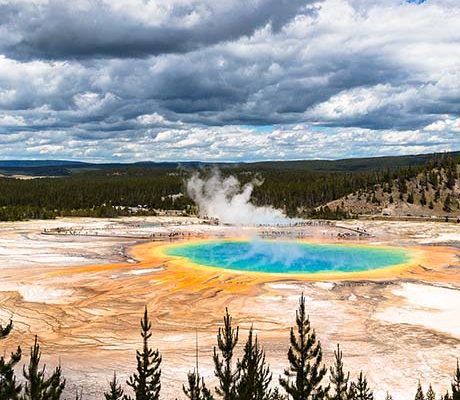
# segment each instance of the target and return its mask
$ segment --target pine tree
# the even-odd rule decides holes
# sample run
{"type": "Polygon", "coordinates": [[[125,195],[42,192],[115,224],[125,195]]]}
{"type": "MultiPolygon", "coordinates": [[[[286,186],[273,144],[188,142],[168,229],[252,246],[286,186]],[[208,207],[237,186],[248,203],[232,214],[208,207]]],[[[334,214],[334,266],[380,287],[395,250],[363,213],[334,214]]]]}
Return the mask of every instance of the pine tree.
{"type": "Polygon", "coordinates": [[[187,398],[191,400],[196,400],[200,399],[200,388],[199,390],[200,380],[198,375],[194,370],[193,372],[189,372],[187,375],[187,386],[183,385],[183,391],[187,398]]]}
{"type": "Polygon", "coordinates": [[[13,325],[13,323],[11,319],[8,324],[4,327],[0,324],[0,339],[4,338],[5,337],[11,332],[13,325]]]}
{"type": "Polygon", "coordinates": [[[221,396],[225,400],[234,400],[235,396],[236,387],[238,379],[238,370],[233,368],[232,362],[234,349],[238,342],[239,326],[234,329],[232,327],[232,319],[228,312],[227,308],[224,318],[224,327],[219,329],[217,338],[218,346],[221,356],[219,356],[216,346],[214,349],[213,359],[215,368],[215,375],[218,379],[219,383],[216,389],[217,394],[221,396]]]}
{"type": "Polygon", "coordinates": [[[236,398],[239,400],[269,400],[272,394],[269,388],[272,378],[269,368],[266,363],[264,351],[260,348],[257,337],[257,335],[254,340],[253,329],[251,326],[246,344],[245,343],[243,358],[238,363],[239,379],[236,390],[236,398]]]}
{"type": "Polygon", "coordinates": [[[388,392],[387,391],[385,398],[385,400],[393,400],[393,399],[392,395],[388,392]]]}
{"type": "Polygon", "coordinates": [[[322,387],[321,382],[327,372],[326,368],[322,363],[322,355],[321,344],[317,340],[315,332],[311,327],[309,319],[305,311],[305,299],[302,293],[296,315],[296,332],[291,327],[290,338],[290,347],[288,353],[288,358],[290,367],[284,371],[285,378],[280,377],[280,385],[284,388],[288,395],[294,400],[324,399],[330,387],[322,387]]]}
{"type": "Polygon", "coordinates": [[[124,392],[121,386],[118,382],[117,379],[115,371],[113,377],[113,378],[109,383],[109,391],[104,393],[104,396],[106,400],[122,400],[124,395],[124,392]]]}
{"type": "Polygon", "coordinates": [[[188,386],[183,385],[183,391],[187,398],[191,400],[214,400],[213,396],[206,386],[203,378],[200,377],[199,373],[194,371],[187,374],[188,381],[188,386]]]}
{"type": "Polygon", "coordinates": [[[451,386],[452,390],[452,400],[460,400],[460,369],[459,362],[457,359],[457,366],[453,381],[452,382],[451,386]]]}
{"type": "MultiPolygon", "coordinates": [[[[141,320],[141,334],[143,341],[143,347],[142,352],[138,351],[136,353],[137,365],[137,372],[132,375],[126,383],[134,390],[135,400],[158,400],[160,395],[161,383],[161,371],[160,367],[162,358],[158,350],[152,350],[149,346],[149,340],[152,336],[151,329],[151,323],[148,316],[147,306],[145,308],[143,317],[141,320]]],[[[131,399],[128,395],[125,399],[131,399]]]]}
{"type": "Polygon", "coordinates": [[[437,173],[433,170],[431,170],[429,174],[429,180],[434,189],[436,189],[438,185],[438,177],[437,173]]]}
{"type": "Polygon", "coordinates": [[[21,358],[21,350],[19,346],[16,351],[11,353],[9,360],[6,360],[4,356],[0,356],[0,399],[5,400],[15,400],[19,399],[19,395],[22,389],[22,384],[17,384],[16,379],[14,368],[21,358]]]}
{"type": "Polygon", "coordinates": [[[49,400],[59,400],[63,391],[65,387],[65,379],[62,378],[62,373],[61,368],[59,365],[48,380],[50,383],[48,392],[44,399],[49,400]]]}
{"type": "Polygon", "coordinates": [[[402,197],[402,195],[407,192],[407,186],[406,179],[401,176],[398,176],[398,186],[400,193],[401,199],[402,197]]]}
{"type": "Polygon", "coordinates": [[[420,203],[423,207],[424,206],[427,204],[426,194],[425,196],[425,190],[422,190],[421,194],[420,203]]]}
{"type": "Polygon", "coordinates": [[[352,383],[349,386],[348,395],[348,399],[351,400],[356,400],[356,391],[355,386],[352,381],[352,383]]]}
{"type": "Polygon", "coordinates": [[[414,203],[414,193],[411,191],[408,195],[407,199],[407,203],[412,204],[414,203]]]}
{"type": "MultiPolygon", "coordinates": [[[[17,384],[14,368],[21,359],[22,352],[19,346],[16,351],[11,353],[9,360],[6,360],[4,356],[0,356],[0,399],[5,400],[18,400],[23,385],[17,384]]],[[[6,327],[0,326],[0,340],[5,337],[11,332],[13,325],[11,319],[9,323],[6,327]]]]}
{"type": "Polygon", "coordinates": [[[439,188],[435,191],[434,198],[434,202],[439,202],[440,198],[440,190],[439,188]]]}
{"type": "Polygon", "coordinates": [[[451,199],[451,195],[448,193],[445,199],[443,206],[443,211],[447,212],[451,212],[452,203],[451,199]]]}
{"type": "Polygon", "coordinates": [[[334,352],[335,360],[334,366],[330,367],[330,372],[331,376],[330,379],[334,393],[333,395],[329,396],[329,399],[334,400],[347,400],[348,396],[348,391],[349,371],[346,375],[343,369],[342,352],[338,343],[336,352],[334,352]]]}
{"type": "Polygon", "coordinates": [[[270,400],[288,400],[287,397],[280,393],[278,387],[277,388],[276,386],[271,395],[270,400]]]}
{"type": "Polygon", "coordinates": [[[447,392],[443,395],[445,396],[441,396],[441,400],[452,400],[452,398],[449,393],[449,391],[445,391],[447,392]]]}
{"type": "Polygon", "coordinates": [[[362,371],[361,371],[358,377],[358,378],[357,382],[352,383],[354,396],[353,399],[356,400],[372,400],[374,399],[373,394],[368,385],[367,378],[364,376],[362,371]]]}
{"type": "Polygon", "coordinates": [[[425,400],[423,390],[421,386],[421,384],[419,380],[415,398],[414,400],[425,400]]]}
{"type": "Polygon", "coordinates": [[[454,165],[447,169],[446,174],[447,181],[446,184],[447,188],[453,190],[455,185],[456,177],[456,166],[457,165],[453,164],[454,165]]]}
{"type": "Polygon", "coordinates": [[[28,367],[24,366],[23,373],[25,379],[24,392],[21,396],[21,400],[59,400],[65,387],[65,381],[61,376],[61,369],[59,365],[47,379],[45,373],[46,366],[40,367],[41,352],[37,337],[35,336],[34,344],[31,348],[31,353],[28,367]]]}
{"type": "Polygon", "coordinates": [[[426,400],[436,400],[436,396],[431,384],[430,383],[429,388],[426,394],[426,400]]]}

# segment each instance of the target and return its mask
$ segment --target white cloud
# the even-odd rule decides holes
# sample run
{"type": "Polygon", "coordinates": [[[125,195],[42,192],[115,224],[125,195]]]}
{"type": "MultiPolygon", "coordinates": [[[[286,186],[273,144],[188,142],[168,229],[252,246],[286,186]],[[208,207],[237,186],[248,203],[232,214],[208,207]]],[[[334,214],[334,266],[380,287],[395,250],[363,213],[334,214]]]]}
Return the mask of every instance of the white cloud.
{"type": "Polygon", "coordinates": [[[443,120],[439,120],[430,124],[424,128],[425,131],[432,132],[460,132],[460,118],[454,119],[447,118],[443,120]]]}
{"type": "Polygon", "coordinates": [[[98,93],[90,92],[86,92],[82,93],[78,93],[73,96],[73,100],[78,109],[84,112],[94,112],[99,111],[105,107],[116,102],[118,100],[117,96],[116,96],[111,93],[106,93],[103,95],[98,93]]]}
{"type": "Polygon", "coordinates": [[[331,159],[345,158],[351,156],[377,156],[448,151],[460,148],[460,135],[455,131],[432,132],[421,130],[410,131],[376,130],[353,128],[336,128],[332,131],[306,125],[297,125],[278,126],[271,133],[262,133],[253,128],[237,126],[213,127],[195,127],[191,129],[173,129],[163,130],[154,137],[147,134],[133,139],[129,135],[113,137],[108,140],[69,139],[66,131],[56,131],[37,134],[25,141],[23,134],[16,134],[14,141],[5,142],[0,138],[4,158],[17,158],[19,154],[45,155],[49,158],[58,158],[81,159],[89,161],[100,161],[111,159],[122,161],[138,161],[152,159],[159,161],[173,160],[178,161],[204,160],[213,161],[239,161],[324,158],[331,159]]]}
{"type": "Polygon", "coordinates": [[[161,125],[165,124],[166,121],[164,117],[159,114],[155,112],[156,113],[142,115],[136,118],[143,125],[161,125]]]}
{"type": "Polygon", "coordinates": [[[5,126],[23,126],[26,124],[24,118],[20,116],[17,116],[5,114],[4,115],[0,115],[0,127],[5,126]]]}

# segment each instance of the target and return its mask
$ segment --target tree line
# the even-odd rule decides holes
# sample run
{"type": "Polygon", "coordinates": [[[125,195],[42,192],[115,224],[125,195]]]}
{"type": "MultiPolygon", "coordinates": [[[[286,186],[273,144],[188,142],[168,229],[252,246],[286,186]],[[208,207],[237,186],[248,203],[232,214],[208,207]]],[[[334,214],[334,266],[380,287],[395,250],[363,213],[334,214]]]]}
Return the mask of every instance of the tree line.
{"type": "MultiPolygon", "coordinates": [[[[440,203],[442,200],[442,210],[447,213],[452,212],[459,193],[455,191],[456,187],[456,182],[459,177],[458,170],[458,164],[456,160],[450,157],[444,156],[431,159],[427,162],[416,176],[413,177],[401,175],[397,179],[377,185],[377,189],[381,189],[382,195],[389,194],[389,202],[394,203],[393,193],[395,188],[400,200],[405,201],[410,204],[415,204],[417,197],[417,202],[423,207],[434,208],[435,203],[440,203]]],[[[380,204],[380,200],[376,196],[376,187],[371,192],[365,193],[361,190],[359,196],[367,196],[367,202],[380,204]]]]}
{"type": "MultiPolygon", "coordinates": [[[[0,220],[45,219],[61,216],[113,217],[137,214],[148,215],[155,215],[157,210],[182,210],[186,213],[193,212],[195,204],[186,194],[185,183],[195,170],[184,168],[158,168],[121,167],[112,169],[80,171],[65,177],[46,178],[23,180],[7,178],[0,178],[0,220]]],[[[457,174],[457,166],[460,160],[446,155],[437,155],[424,164],[405,167],[390,168],[387,166],[364,171],[316,171],[290,165],[283,167],[283,163],[274,165],[250,164],[223,166],[221,170],[223,176],[235,175],[242,184],[258,179],[263,183],[255,187],[251,200],[255,205],[270,205],[282,209],[290,216],[317,218],[347,218],[348,214],[340,210],[317,209],[329,202],[358,191],[365,193],[371,192],[378,186],[385,188],[398,187],[401,196],[410,197],[407,191],[407,182],[424,172],[427,181],[436,191],[443,183],[440,179],[445,176],[447,186],[453,188],[457,174]]]]}
{"type": "MultiPolygon", "coordinates": [[[[215,388],[209,388],[199,372],[198,359],[194,369],[188,373],[186,381],[182,388],[183,395],[191,400],[374,400],[374,393],[362,370],[355,379],[351,379],[350,373],[345,370],[342,352],[338,344],[335,351],[333,364],[328,369],[324,363],[321,344],[306,312],[305,297],[301,295],[296,313],[295,325],[290,330],[290,344],[287,356],[287,367],[279,378],[275,380],[265,357],[265,352],[251,326],[245,342],[241,359],[235,357],[235,349],[240,339],[240,328],[233,325],[232,318],[227,309],[223,319],[223,325],[218,331],[216,345],[213,352],[214,373],[217,381],[215,388]]],[[[20,346],[8,359],[4,356],[0,357],[0,400],[61,400],[66,383],[60,365],[51,373],[46,375],[46,368],[40,364],[41,353],[39,344],[36,337],[30,352],[29,363],[22,368],[23,380],[20,384],[15,372],[15,366],[21,361],[22,353],[20,346]]],[[[159,400],[161,396],[161,370],[162,356],[159,350],[151,348],[152,327],[146,307],[140,323],[142,342],[142,348],[136,352],[136,368],[123,387],[115,372],[104,395],[104,400],[159,400]]],[[[457,360],[457,367],[450,388],[438,400],[460,400],[460,367],[457,360]]],[[[413,400],[437,400],[431,384],[425,393],[419,380],[413,400]]],[[[3,328],[0,324],[0,340],[10,333],[13,326],[11,322],[3,328]]],[[[82,400],[82,394],[77,392],[75,400],[82,400]]],[[[386,400],[392,400],[391,394],[387,393],[386,400]]]]}

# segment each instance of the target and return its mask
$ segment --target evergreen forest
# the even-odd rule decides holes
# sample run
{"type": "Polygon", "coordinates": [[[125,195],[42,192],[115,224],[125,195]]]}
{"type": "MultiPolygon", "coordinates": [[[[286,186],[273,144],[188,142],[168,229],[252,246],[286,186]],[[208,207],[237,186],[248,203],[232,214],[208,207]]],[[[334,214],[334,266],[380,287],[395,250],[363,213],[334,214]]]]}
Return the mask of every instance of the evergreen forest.
{"type": "Polygon", "coordinates": [[[353,213],[338,205],[332,208],[326,204],[354,193],[371,204],[381,201],[386,192],[391,193],[387,196],[390,203],[396,197],[408,202],[422,204],[427,210],[432,209],[438,202],[445,213],[455,212],[460,204],[458,186],[460,155],[456,153],[415,157],[402,157],[331,161],[268,162],[264,163],[205,165],[192,163],[186,164],[162,164],[96,165],[64,168],[58,167],[27,167],[25,171],[31,174],[41,173],[33,179],[16,179],[6,173],[20,172],[25,170],[0,169],[4,173],[0,178],[0,220],[49,219],[64,216],[110,217],[134,215],[155,215],[164,210],[177,210],[186,215],[197,213],[195,204],[187,195],[185,186],[189,177],[198,171],[202,175],[210,174],[214,168],[218,167],[223,176],[234,175],[242,184],[257,181],[250,201],[257,205],[270,205],[283,210],[288,216],[337,219],[352,217],[353,213]],[[60,173],[61,175],[47,177],[47,173],[60,173]]]}

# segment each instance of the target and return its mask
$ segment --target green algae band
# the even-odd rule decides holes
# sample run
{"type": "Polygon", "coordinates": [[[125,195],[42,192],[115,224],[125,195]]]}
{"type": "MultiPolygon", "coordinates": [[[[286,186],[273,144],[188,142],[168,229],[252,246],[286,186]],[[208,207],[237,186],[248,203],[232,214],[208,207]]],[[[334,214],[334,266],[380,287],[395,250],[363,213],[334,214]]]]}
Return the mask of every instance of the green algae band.
{"type": "Polygon", "coordinates": [[[186,258],[191,262],[205,266],[245,271],[276,273],[315,273],[338,272],[359,272],[389,267],[408,262],[410,257],[405,250],[398,248],[336,244],[324,244],[297,242],[263,240],[243,241],[229,241],[221,240],[171,246],[166,251],[166,255],[186,258]]]}

